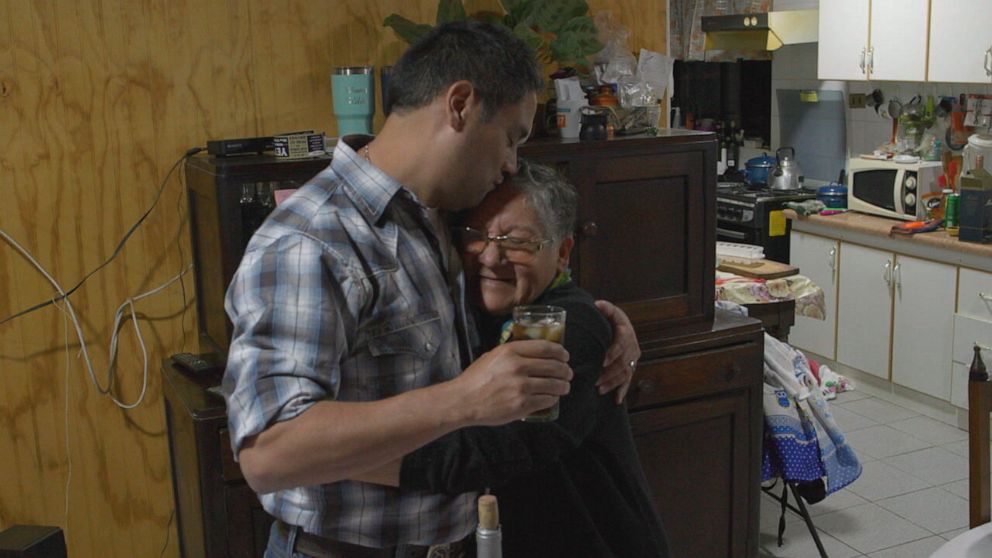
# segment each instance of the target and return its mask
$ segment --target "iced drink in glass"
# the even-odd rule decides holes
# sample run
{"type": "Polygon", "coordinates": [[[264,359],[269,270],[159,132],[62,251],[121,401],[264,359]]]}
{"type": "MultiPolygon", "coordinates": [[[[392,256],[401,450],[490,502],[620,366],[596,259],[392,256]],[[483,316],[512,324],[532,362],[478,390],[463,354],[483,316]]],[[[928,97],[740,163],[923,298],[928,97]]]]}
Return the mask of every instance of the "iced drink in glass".
{"type": "MultiPolygon", "coordinates": [[[[541,339],[562,344],[564,339],[565,332],[566,310],[557,306],[520,306],[513,309],[513,317],[510,340],[541,339]]],[[[557,420],[559,413],[559,405],[557,401],[553,406],[531,414],[521,419],[530,422],[545,422],[557,420]]]]}

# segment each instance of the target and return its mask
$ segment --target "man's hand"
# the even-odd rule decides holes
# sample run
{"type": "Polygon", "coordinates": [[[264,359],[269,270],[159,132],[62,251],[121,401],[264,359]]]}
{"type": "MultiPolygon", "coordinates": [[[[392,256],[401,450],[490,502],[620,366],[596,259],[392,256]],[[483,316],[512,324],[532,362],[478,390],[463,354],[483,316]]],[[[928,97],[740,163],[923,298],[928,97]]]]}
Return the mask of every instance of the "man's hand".
{"type": "Polygon", "coordinates": [[[641,357],[641,353],[634,329],[627,315],[615,305],[605,300],[597,300],[595,303],[597,308],[611,324],[614,332],[614,340],[611,346],[607,350],[603,365],[604,369],[596,384],[601,395],[617,388],[615,399],[617,405],[622,403],[629,389],[637,363],[641,357]]]}
{"type": "Polygon", "coordinates": [[[569,355],[562,345],[542,340],[526,340],[503,344],[483,355],[469,366],[459,377],[451,382],[459,384],[459,391],[462,395],[459,405],[466,413],[470,424],[494,426],[507,423],[553,405],[559,397],[568,393],[573,372],[567,365],[569,355]]]}

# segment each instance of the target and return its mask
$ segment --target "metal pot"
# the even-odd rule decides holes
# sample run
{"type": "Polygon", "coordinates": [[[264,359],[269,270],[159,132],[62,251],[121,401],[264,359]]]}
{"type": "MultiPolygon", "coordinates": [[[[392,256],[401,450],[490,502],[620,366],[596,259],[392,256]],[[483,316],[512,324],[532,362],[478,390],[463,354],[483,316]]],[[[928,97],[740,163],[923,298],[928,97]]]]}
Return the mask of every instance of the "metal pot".
{"type": "Polygon", "coordinates": [[[776,164],[776,158],[763,154],[762,156],[749,159],[745,164],[745,178],[746,182],[752,185],[763,186],[767,184],[769,174],[776,164]]]}
{"type": "Polygon", "coordinates": [[[776,151],[778,162],[773,171],[768,176],[767,186],[773,190],[794,190],[800,188],[800,179],[802,172],[795,160],[795,153],[793,147],[783,147],[776,151]]]}

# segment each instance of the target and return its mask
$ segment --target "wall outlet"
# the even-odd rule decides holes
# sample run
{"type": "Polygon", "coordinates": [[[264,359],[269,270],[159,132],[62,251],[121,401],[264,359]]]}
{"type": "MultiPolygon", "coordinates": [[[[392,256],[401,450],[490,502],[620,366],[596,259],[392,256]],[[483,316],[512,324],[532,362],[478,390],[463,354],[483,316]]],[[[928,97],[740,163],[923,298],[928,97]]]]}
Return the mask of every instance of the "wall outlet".
{"type": "Polygon", "coordinates": [[[849,96],[849,108],[865,108],[866,104],[866,95],[858,93],[850,93],[849,96]]]}

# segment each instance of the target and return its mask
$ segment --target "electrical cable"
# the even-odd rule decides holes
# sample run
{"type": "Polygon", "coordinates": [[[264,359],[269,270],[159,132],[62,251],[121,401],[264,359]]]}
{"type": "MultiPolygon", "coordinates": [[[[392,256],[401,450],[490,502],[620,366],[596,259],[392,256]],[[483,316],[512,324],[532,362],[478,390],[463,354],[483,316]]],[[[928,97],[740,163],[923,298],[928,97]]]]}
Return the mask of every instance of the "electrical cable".
{"type": "Polygon", "coordinates": [[[152,211],[157,204],[171,175],[180,164],[190,157],[204,150],[203,146],[189,149],[172,165],[159,186],[152,204],[130,228],[118,243],[110,257],[94,269],[89,272],[71,288],[65,292],[61,292],[59,298],[45,301],[34,305],[9,316],[0,321],[0,325],[45,307],[72,294],[78,289],[93,275],[107,265],[120,254],[126,242],[152,211]]]}
{"type": "Polygon", "coordinates": [[[56,303],[56,307],[62,312],[63,316],[64,345],[65,349],[65,368],[64,379],[65,383],[64,396],[64,418],[65,446],[67,470],[65,485],[65,531],[68,531],[69,522],[70,500],[70,491],[72,475],[72,463],[70,449],[69,422],[69,386],[71,366],[71,360],[69,348],[69,316],[67,311],[56,303]]]}
{"type": "Polygon", "coordinates": [[[188,265],[177,275],[150,291],[128,298],[117,310],[110,343],[107,368],[107,387],[101,386],[95,375],[85,339],[72,303],[61,286],[35,259],[31,254],[0,228],[0,235],[36,268],[49,282],[61,296],[57,300],[63,301],[69,317],[73,324],[87,371],[93,384],[101,394],[108,395],[116,405],[124,409],[132,409],[140,405],[146,393],[148,374],[148,355],[134,306],[134,302],[155,294],[177,281],[192,268],[192,264],[188,265]],[[119,329],[124,316],[124,308],[130,308],[130,313],[135,333],[140,345],[143,357],[143,375],[141,392],[136,401],[132,403],[123,403],[112,392],[114,373],[116,362],[119,329]]]}
{"type": "Polygon", "coordinates": [[[169,520],[166,527],[166,538],[160,553],[160,557],[165,555],[165,550],[167,549],[171,534],[171,527],[175,517],[176,510],[175,506],[170,514],[169,520]]]}

